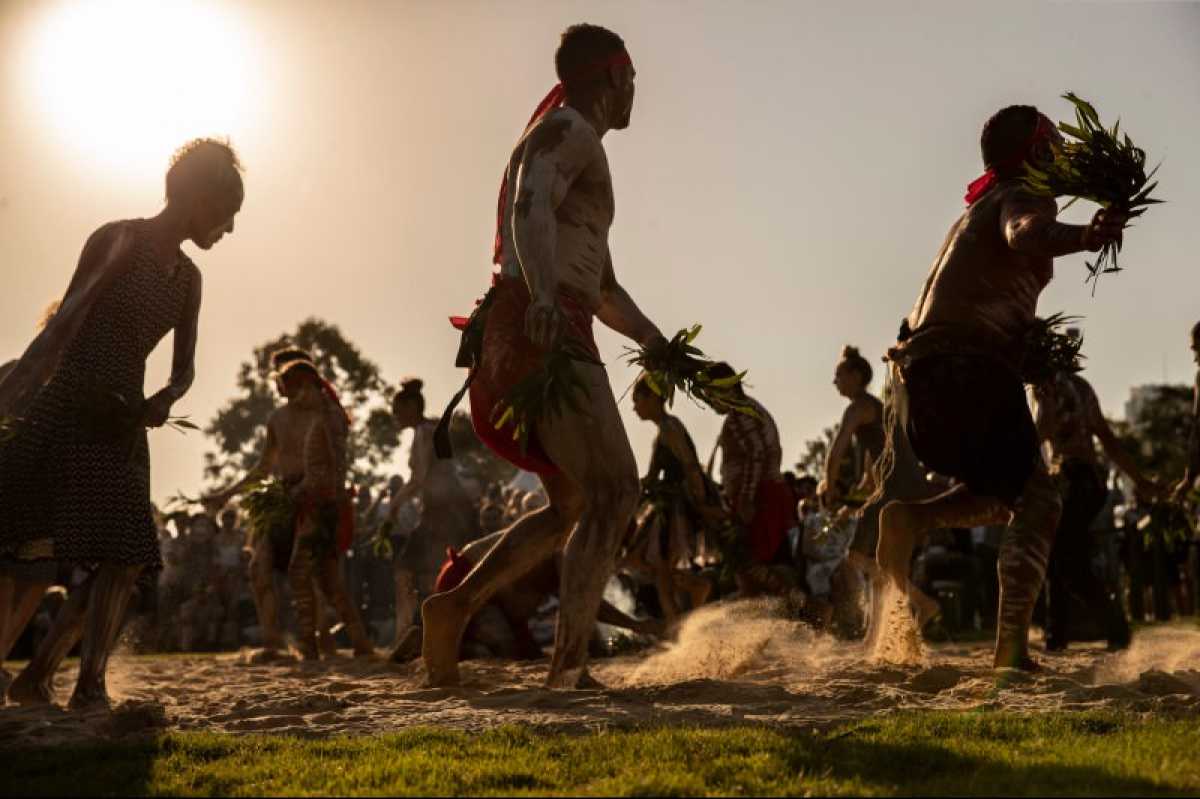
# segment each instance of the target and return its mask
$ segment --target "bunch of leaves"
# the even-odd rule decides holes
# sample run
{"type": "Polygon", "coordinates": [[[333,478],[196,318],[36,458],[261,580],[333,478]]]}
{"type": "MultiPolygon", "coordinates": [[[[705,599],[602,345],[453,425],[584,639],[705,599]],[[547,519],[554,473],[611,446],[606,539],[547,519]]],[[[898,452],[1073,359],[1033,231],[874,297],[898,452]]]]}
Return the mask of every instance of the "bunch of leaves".
{"type": "Polygon", "coordinates": [[[1139,520],[1137,529],[1144,534],[1143,543],[1147,549],[1151,549],[1157,536],[1166,547],[1185,546],[1190,542],[1197,539],[1197,533],[1194,515],[1185,504],[1168,501],[1160,501],[1151,505],[1151,511],[1139,520]]]}
{"type": "Polygon", "coordinates": [[[287,489],[279,478],[272,476],[252,482],[243,490],[240,505],[246,520],[251,541],[256,540],[263,535],[272,535],[283,529],[291,530],[295,516],[295,505],[287,489]]]}
{"type": "MultiPolygon", "coordinates": [[[[1026,164],[1025,186],[1034,193],[1050,197],[1068,196],[1072,198],[1064,208],[1081,199],[1090,200],[1105,209],[1119,210],[1133,218],[1141,216],[1149,206],[1163,201],[1150,197],[1158,182],[1151,182],[1158,168],[1146,173],[1146,152],[1134,144],[1128,134],[1120,132],[1120,119],[1109,130],[1103,126],[1094,107],[1071,91],[1062,96],[1075,106],[1076,124],[1059,123],[1058,128],[1068,138],[1062,145],[1053,147],[1053,160],[1039,168],[1026,164]]],[[[1122,244],[1119,240],[1102,247],[1094,262],[1087,263],[1089,281],[1093,282],[1093,292],[1100,275],[1122,271],[1117,259],[1122,244]]]]}
{"type": "Polygon", "coordinates": [[[515,385],[493,409],[491,420],[497,431],[511,425],[513,440],[519,443],[522,454],[527,453],[529,440],[537,422],[542,419],[561,417],[565,408],[585,416],[588,411],[579,398],[587,399],[590,395],[588,387],[575,368],[575,361],[601,364],[587,349],[567,338],[546,356],[541,367],[533,371],[515,385]]]}
{"type": "Polygon", "coordinates": [[[689,328],[680,330],[661,348],[626,348],[627,363],[642,368],[642,380],[671,407],[677,391],[682,391],[694,400],[705,404],[719,412],[732,411],[754,416],[756,412],[741,390],[744,383],[745,371],[724,377],[714,377],[709,373],[716,364],[693,344],[701,331],[701,325],[697,324],[689,328]]]}
{"type": "Polygon", "coordinates": [[[1056,313],[1044,318],[1036,318],[1026,331],[1022,344],[1021,377],[1025,383],[1035,385],[1051,378],[1058,373],[1074,374],[1083,370],[1082,337],[1067,330],[1068,326],[1078,321],[1079,317],[1056,313]]]}

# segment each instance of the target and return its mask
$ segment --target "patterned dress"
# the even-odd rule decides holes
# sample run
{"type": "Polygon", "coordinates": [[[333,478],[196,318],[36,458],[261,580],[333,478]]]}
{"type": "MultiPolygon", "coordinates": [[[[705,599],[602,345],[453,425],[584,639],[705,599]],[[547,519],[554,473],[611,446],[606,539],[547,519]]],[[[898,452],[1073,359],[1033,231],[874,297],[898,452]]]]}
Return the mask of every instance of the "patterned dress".
{"type": "Polygon", "coordinates": [[[138,425],[115,431],[97,428],[94,412],[99,398],[117,394],[132,408],[139,408],[144,398],[145,360],[167,332],[185,323],[192,286],[201,278],[195,265],[185,256],[171,273],[155,262],[150,241],[141,223],[132,222],[135,233],[130,266],[98,297],[71,343],[67,347],[56,370],[26,410],[15,437],[0,445],[0,556],[66,561],[88,564],[107,562],[161,568],[162,562],[149,494],[149,453],[145,429],[138,425]]]}

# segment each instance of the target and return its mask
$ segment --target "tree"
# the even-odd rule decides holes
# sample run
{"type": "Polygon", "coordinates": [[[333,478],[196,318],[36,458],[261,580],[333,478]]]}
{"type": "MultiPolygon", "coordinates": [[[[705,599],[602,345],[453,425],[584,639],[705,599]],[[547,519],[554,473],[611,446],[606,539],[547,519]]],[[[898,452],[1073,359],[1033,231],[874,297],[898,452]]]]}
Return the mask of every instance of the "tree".
{"type": "MultiPolygon", "coordinates": [[[[826,459],[834,441],[838,429],[835,425],[824,428],[820,437],[806,441],[796,468],[801,472],[815,477],[819,480],[823,479],[826,459]]],[[[861,456],[853,446],[848,453],[848,457],[843,458],[840,470],[839,481],[845,490],[857,483],[861,466],[861,456]]]]}
{"type": "Polygon", "coordinates": [[[1162,479],[1179,479],[1188,464],[1188,443],[1191,426],[1192,388],[1182,384],[1161,384],[1137,387],[1133,391],[1133,398],[1128,407],[1130,419],[1111,422],[1121,444],[1135,459],[1141,469],[1162,479]]]}
{"type": "Polygon", "coordinates": [[[242,475],[258,461],[265,443],[265,428],[268,417],[278,402],[271,373],[270,354],[282,346],[298,346],[309,351],[322,374],[336,386],[343,404],[353,420],[348,446],[348,459],[354,484],[374,487],[387,478],[380,470],[391,458],[399,442],[399,435],[390,413],[389,401],[394,389],[382,377],[376,364],[366,358],[341,332],[338,327],[319,319],[311,318],[301,322],[292,335],[282,335],[255,348],[251,359],[240,366],[237,383],[240,394],[220,409],[205,431],[214,441],[216,449],[205,454],[205,476],[212,482],[225,484],[242,475]]]}

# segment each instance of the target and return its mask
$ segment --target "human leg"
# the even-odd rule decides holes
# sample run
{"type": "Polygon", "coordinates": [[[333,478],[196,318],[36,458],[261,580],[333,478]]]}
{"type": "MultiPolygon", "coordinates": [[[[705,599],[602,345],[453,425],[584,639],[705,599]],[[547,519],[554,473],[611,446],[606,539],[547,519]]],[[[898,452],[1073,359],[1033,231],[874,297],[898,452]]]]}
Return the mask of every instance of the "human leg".
{"type": "Polygon", "coordinates": [[[274,554],[269,535],[263,534],[255,538],[248,567],[248,573],[262,637],[262,646],[269,651],[277,651],[282,649],[284,645],[279,619],[279,599],[275,589],[273,576],[274,566],[274,554]]]}
{"type": "Polygon", "coordinates": [[[8,689],[9,699],[20,704],[47,704],[53,700],[53,677],[63,660],[79,641],[83,630],[85,613],[96,575],[93,574],[82,584],[69,593],[66,601],[55,618],[50,630],[35,652],[33,657],[8,689]]]}
{"type": "Polygon", "coordinates": [[[330,555],[322,559],[319,568],[320,588],[336,610],[341,621],[345,624],[356,656],[372,654],[374,650],[367,633],[358,609],[350,599],[337,557],[330,555]]]}
{"type": "Polygon", "coordinates": [[[142,567],[113,563],[104,563],[99,568],[91,589],[84,618],[80,667],[75,689],[69,703],[70,708],[79,709],[97,705],[107,706],[109,702],[105,682],[107,664],[122,627],[126,611],[142,567]]]}

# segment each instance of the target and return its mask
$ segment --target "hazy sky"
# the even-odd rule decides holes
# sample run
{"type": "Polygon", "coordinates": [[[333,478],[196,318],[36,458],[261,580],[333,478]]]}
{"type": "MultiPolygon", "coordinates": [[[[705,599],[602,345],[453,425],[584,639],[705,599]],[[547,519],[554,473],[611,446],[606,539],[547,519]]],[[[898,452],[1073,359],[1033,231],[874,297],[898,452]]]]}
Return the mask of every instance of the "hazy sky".
{"type": "MultiPolygon", "coordinates": [[[[191,135],[230,135],[247,167],[247,198],[234,234],[208,253],[190,251],[206,276],[196,382],[176,409],[205,422],[231,394],[237,367],[253,347],[313,314],[334,322],[395,380],[410,373],[424,377],[431,408],[439,408],[464,376],[452,366],[457,340],[445,317],[468,310],[488,284],[497,181],[527,115],[554,81],[552,56],[561,29],[578,20],[605,24],[625,37],[639,74],[632,126],[606,137],[618,204],[612,244],[617,275],[665,333],[701,321],[703,349],[749,370],[753,390],[780,422],[787,464],[843,407],[830,382],[841,345],[852,342],[876,362],[908,311],[970,180],[979,174],[978,131],[991,112],[1010,103],[1034,103],[1056,120],[1068,117],[1065,89],[1092,99],[1105,121],[1120,113],[1128,132],[1162,165],[1160,195],[1165,198],[1126,239],[1123,274],[1103,280],[1094,299],[1083,284],[1083,256],[1062,258],[1040,309],[1084,315],[1088,372],[1108,413],[1119,416],[1131,384],[1192,378],[1185,331],[1200,314],[1200,149],[1200,5],[1135,3],[978,4],[699,2],[357,2],[61,3],[0,0],[0,328],[0,356],[13,358],[25,348],[43,305],[62,294],[86,235],[106,220],[156,213],[169,152],[191,135]]],[[[203,437],[152,432],[154,497],[198,488],[203,437]]],[[[706,456],[720,420],[684,401],[676,406],[706,456]]],[[[618,394],[635,375],[619,362],[621,340],[604,329],[599,340],[618,394]]],[[[625,420],[643,465],[654,430],[634,417],[625,400],[625,420]]],[[[148,369],[148,390],[160,388],[167,372],[169,337],[148,369]]],[[[1078,208],[1066,216],[1081,222],[1092,209],[1078,208]]]]}

